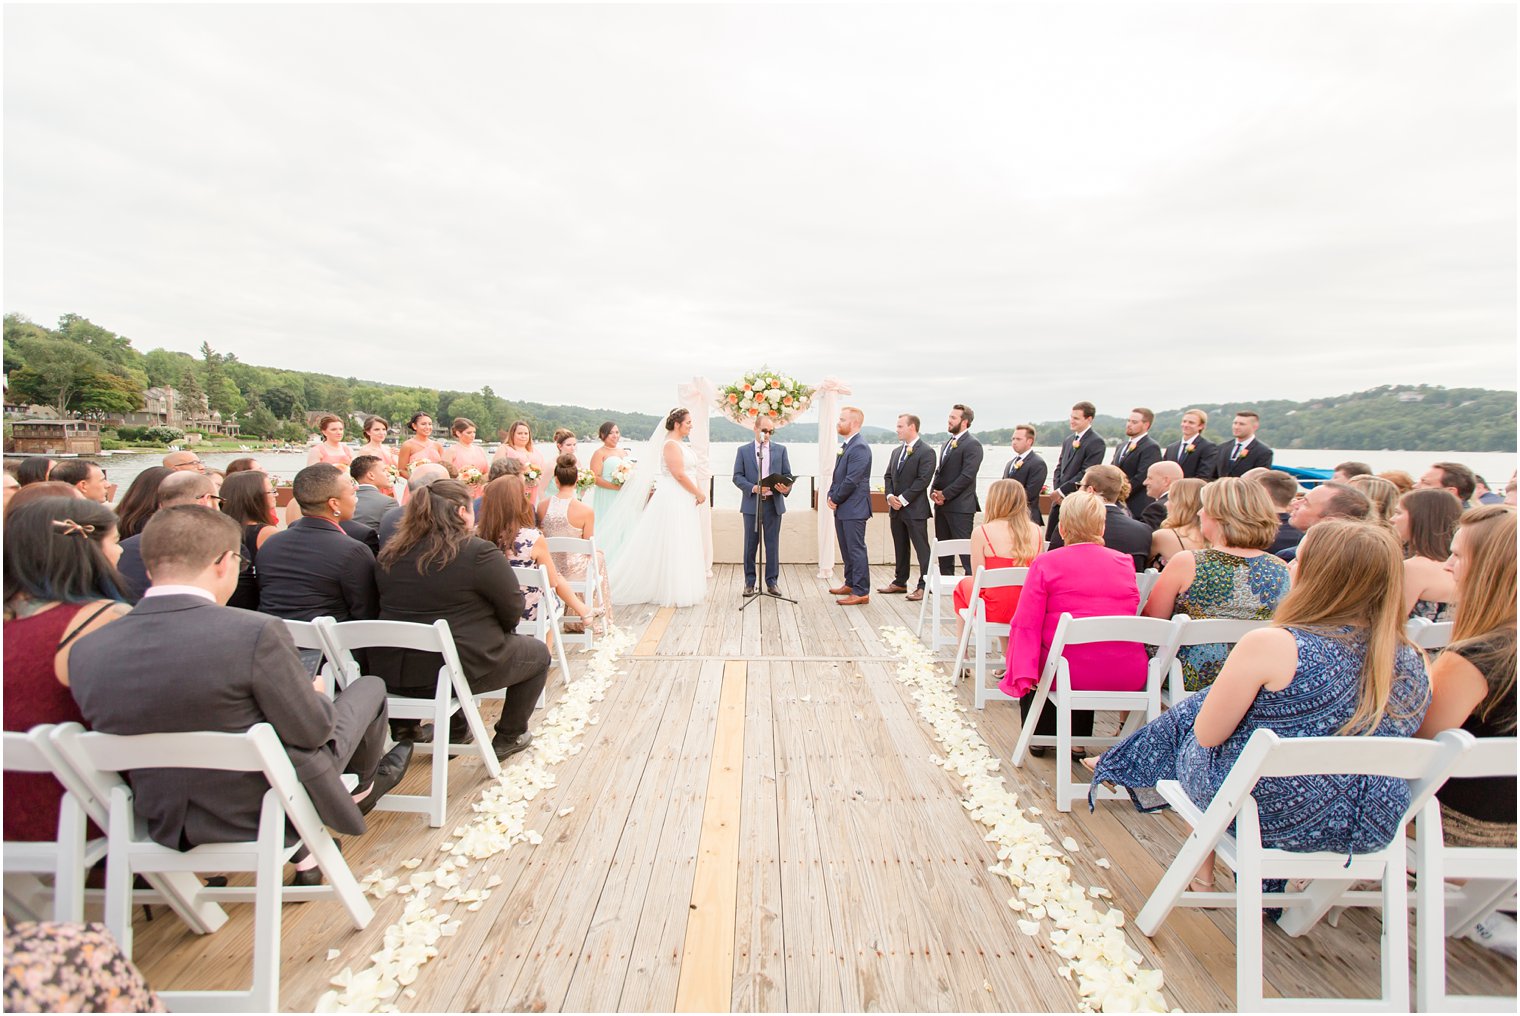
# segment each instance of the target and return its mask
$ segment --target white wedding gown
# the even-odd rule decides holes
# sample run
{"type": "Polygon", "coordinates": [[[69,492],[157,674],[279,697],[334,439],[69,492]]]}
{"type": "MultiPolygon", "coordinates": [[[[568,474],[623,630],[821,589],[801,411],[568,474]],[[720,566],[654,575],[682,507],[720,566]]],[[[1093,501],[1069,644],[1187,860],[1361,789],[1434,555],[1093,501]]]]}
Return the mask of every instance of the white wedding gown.
{"type": "MultiPolygon", "coordinates": [[[[611,575],[612,598],[615,603],[653,603],[663,606],[690,607],[706,599],[706,565],[697,508],[693,495],[671,475],[662,450],[654,492],[620,550],[611,575]]],[[[695,464],[691,449],[680,442],[667,439],[665,446],[678,445],[688,477],[692,476],[695,464]]],[[[638,492],[625,490],[620,497],[638,496],[638,492]]]]}

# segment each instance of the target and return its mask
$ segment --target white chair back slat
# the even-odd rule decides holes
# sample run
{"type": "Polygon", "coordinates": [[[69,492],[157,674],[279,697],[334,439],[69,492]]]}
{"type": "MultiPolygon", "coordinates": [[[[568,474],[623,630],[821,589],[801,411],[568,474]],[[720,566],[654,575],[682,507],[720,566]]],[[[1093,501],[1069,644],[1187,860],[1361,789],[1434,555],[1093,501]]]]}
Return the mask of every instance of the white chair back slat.
{"type": "MultiPolygon", "coordinates": [[[[565,609],[551,586],[547,569],[539,564],[531,567],[513,566],[513,570],[523,591],[538,590],[540,595],[536,617],[525,622],[531,629],[535,637],[546,640],[552,637],[554,655],[561,669],[563,679],[569,684],[571,675],[560,626],[565,609]]],[[[540,705],[545,701],[541,696],[540,705]]]]}
{"type": "Polygon", "coordinates": [[[1026,583],[1029,567],[988,568],[982,565],[975,570],[968,608],[963,617],[964,622],[951,672],[954,682],[959,682],[968,651],[974,649],[972,660],[974,675],[973,699],[976,708],[983,709],[988,699],[1010,699],[996,687],[988,687],[986,681],[988,652],[994,648],[993,638],[1006,638],[1010,633],[1010,624],[989,622],[986,615],[986,603],[982,595],[987,589],[1020,587],[1026,583]]]}
{"type": "MultiPolygon", "coordinates": [[[[260,771],[265,767],[266,759],[250,735],[214,732],[161,733],[126,736],[87,732],[77,735],[75,743],[91,766],[107,772],[125,772],[141,768],[182,769],[215,769],[223,771],[249,772],[260,771]],[[207,759],[216,759],[216,765],[206,765],[207,759]]],[[[269,726],[263,723],[252,730],[269,726]]]]}
{"type": "Polygon", "coordinates": [[[321,640],[314,622],[305,622],[297,620],[287,619],[283,622],[287,630],[291,635],[298,650],[325,650],[325,646],[321,640]]]}
{"type": "Polygon", "coordinates": [[[947,576],[939,574],[940,557],[957,558],[971,554],[971,539],[936,540],[931,535],[929,559],[930,568],[925,578],[925,594],[920,604],[918,621],[915,633],[919,638],[923,638],[925,619],[931,620],[930,649],[935,652],[954,641],[943,632],[943,622],[953,617],[953,610],[946,610],[946,603],[942,598],[950,597],[959,580],[955,574],[947,576]]]}
{"type": "Polygon", "coordinates": [[[38,726],[27,732],[4,731],[3,750],[4,771],[9,772],[34,773],[52,773],[53,763],[43,749],[43,745],[51,731],[52,724],[38,726]]]}
{"type": "Polygon", "coordinates": [[[1412,637],[1412,641],[1422,649],[1431,650],[1443,649],[1451,643],[1454,626],[1454,622],[1442,622],[1428,623],[1417,631],[1412,637]]]}
{"type": "Polygon", "coordinates": [[[1151,568],[1136,573],[1136,583],[1139,594],[1139,604],[1136,611],[1137,615],[1143,610],[1150,594],[1159,579],[1159,570],[1151,568]]]}
{"type": "Polygon", "coordinates": [[[1176,706],[1195,693],[1187,691],[1181,662],[1175,658],[1175,650],[1181,647],[1220,643],[1232,646],[1254,629],[1271,626],[1271,621],[1215,618],[1194,620],[1184,613],[1173,614],[1172,621],[1179,627],[1172,658],[1167,661],[1167,682],[1163,690],[1163,702],[1168,706],[1176,706]]]}
{"type": "MultiPolygon", "coordinates": [[[[57,836],[48,842],[5,842],[3,852],[6,881],[4,896],[6,913],[17,920],[47,920],[82,923],[86,871],[105,854],[105,840],[86,841],[86,815],[77,797],[66,788],[59,804],[57,836]],[[52,887],[44,886],[35,876],[45,874],[53,876],[52,887]],[[51,896],[51,911],[45,906],[51,896]]],[[[6,772],[57,775],[66,765],[50,741],[55,725],[42,723],[25,732],[4,731],[4,768],[6,772]]]]}

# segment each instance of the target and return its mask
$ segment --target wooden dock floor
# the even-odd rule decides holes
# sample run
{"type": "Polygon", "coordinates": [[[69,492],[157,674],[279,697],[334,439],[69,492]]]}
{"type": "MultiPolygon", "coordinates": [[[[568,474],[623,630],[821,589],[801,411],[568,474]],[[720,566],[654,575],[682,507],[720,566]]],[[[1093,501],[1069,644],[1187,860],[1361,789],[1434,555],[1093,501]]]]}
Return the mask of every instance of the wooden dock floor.
{"type": "MultiPolygon", "coordinates": [[[[583,738],[584,750],[557,767],[557,785],[532,803],[541,845],[520,844],[488,864],[503,882],[463,924],[397,1003],[403,1011],[1063,1011],[1077,1008],[1078,997],[1045,940],[1018,933],[1005,881],[986,873],[996,857],[963,807],[957,778],[929,762],[938,749],[902,686],[877,626],[916,624],[916,605],[878,594],[863,608],[838,608],[809,567],[787,567],[781,585],[799,604],[764,601],[740,613],[742,576],[736,566],[718,566],[706,605],[678,611],[623,610],[621,619],[639,641],[583,738]]],[[[1072,865],[1085,884],[1108,886],[1128,916],[1137,914],[1185,834],[1175,815],[1138,815],[1127,803],[1103,802],[1095,813],[1059,814],[1052,805],[1053,760],[1003,770],[1022,803],[1040,805],[1054,839],[1072,836],[1083,846],[1072,865]]],[[[1367,995],[1377,990],[1378,914],[1356,910],[1298,940],[1267,926],[1268,988],[1284,994],[1367,995]]],[[[404,904],[394,896],[378,901],[370,928],[354,932],[334,903],[288,904],[284,909],[282,1008],[311,1010],[339,969],[363,967],[404,904]]],[[[1230,1010],[1234,1001],[1234,911],[1176,911],[1153,940],[1130,930],[1130,943],[1164,971],[1167,1003],[1187,1010],[1230,1010]]],[[[233,988],[247,983],[253,908],[234,904],[228,926],[211,936],[193,936],[170,914],[136,924],[136,958],[152,985],[168,988],[233,988]]],[[[376,813],[366,836],[344,838],[344,853],[357,874],[436,854],[481,788],[479,759],[455,759],[448,821],[435,831],[419,815],[376,813]]],[[[1448,954],[1451,982],[1471,992],[1515,993],[1515,964],[1470,943],[1454,941],[1448,954]]],[[[975,718],[984,739],[1006,759],[1018,734],[1017,708],[997,701],[975,718]]],[[[420,757],[402,790],[423,793],[430,761],[420,757]]]]}

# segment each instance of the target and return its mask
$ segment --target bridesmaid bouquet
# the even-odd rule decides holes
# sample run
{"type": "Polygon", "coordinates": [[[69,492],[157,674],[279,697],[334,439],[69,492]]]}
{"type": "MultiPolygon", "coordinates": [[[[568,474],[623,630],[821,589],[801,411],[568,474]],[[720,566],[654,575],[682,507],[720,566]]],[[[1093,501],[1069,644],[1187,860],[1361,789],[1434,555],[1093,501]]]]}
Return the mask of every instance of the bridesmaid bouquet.
{"type": "Polygon", "coordinates": [[[530,486],[537,486],[543,471],[539,466],[530,463],[525,465],[523,469],[522,475],[525,485],[530,486]]]}
{"type": "Polygon", "coordinates": [[[620,488],[624,485],[630,476],[632,467],[630,462],[625,459],[616,467],[611,477],[611,482],[620,488]]]}
{"type": "Polygon", "coordinates": [[[763,367],[747,374],[741,379],[720,389],[717,398],[717,406],[726,417],[742,426],[752,426],[755,420],[763,416],[772,419],[781,427],[808,409],[816,389],[799,383],[792,378],[763,367]]]}
{"type": "Polygon", "coordinates": [[[588,469],[581,469],[578,473],[576,484],[576,489],[577,493],[582,493],[595,485],[595,474],[588,469]]]}
{"type": "Polygon", "coordinates": [[[482,484],[485,479],[485,474],[478,467],[469,466],[460,470],[458,477],[459,481],[469,486],[477,486],[482,484]]]}

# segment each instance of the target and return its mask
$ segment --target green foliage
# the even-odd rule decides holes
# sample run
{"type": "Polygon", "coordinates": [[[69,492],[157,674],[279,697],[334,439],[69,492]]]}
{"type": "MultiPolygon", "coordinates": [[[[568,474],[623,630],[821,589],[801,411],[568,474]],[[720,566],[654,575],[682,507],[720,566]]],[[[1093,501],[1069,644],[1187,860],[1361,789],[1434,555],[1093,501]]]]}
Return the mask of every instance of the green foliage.
{"type": "Polygon", "coordinates": [[[179,428],[163,426],[144,427],[140,432],[140,440],[145,443],[156,444],[166,444],[178,442],[185,437],[185,432],[179,428]]]}

